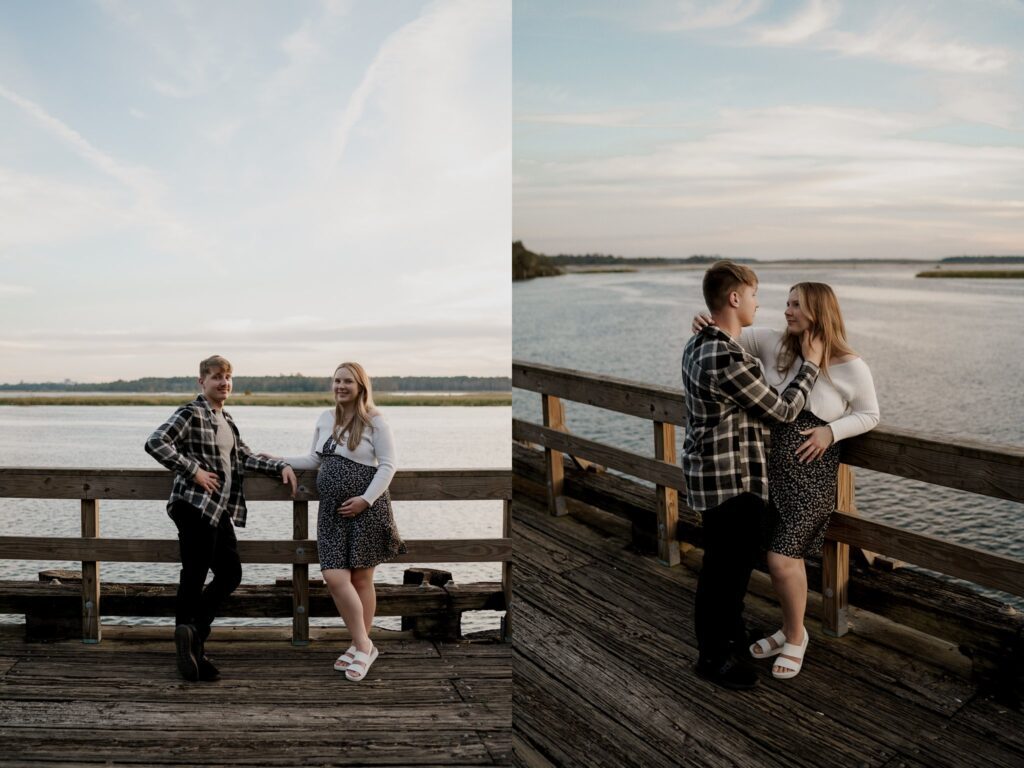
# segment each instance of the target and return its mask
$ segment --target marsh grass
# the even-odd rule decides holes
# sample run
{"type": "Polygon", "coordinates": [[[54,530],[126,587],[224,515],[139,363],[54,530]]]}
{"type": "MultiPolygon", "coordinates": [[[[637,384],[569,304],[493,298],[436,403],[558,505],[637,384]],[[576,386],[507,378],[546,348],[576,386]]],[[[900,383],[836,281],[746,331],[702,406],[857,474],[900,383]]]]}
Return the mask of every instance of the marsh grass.
{"type": "Polygon", "coordinates": [[[918,273],[915,277],[926,278],[1024,278],[1024,270],[989,270],[928,270],[918,273]]]}
{"type": "MultiPolygon", "coordinates": [[[[183,404],[193,399],[193,394],[111,394],[94,395],[65,395],[14,397],[0,397],[0,405],[31,406],[66,406],[70,405],[115,406],[174,406],[183,404]]],[[[384,392],[375,394],[374,398],[377,404],[388,407],[401,406],[511,406],[511,392],[488,392],[451,394],[439,393],[404,395],[384,392]]],[[[333,403],[333,397],[328,393],[266,393],[246,394],[232,394],[227,403],[228,407],[255,405],[266,406],[314,407],[330,407],[333,403]]]]}

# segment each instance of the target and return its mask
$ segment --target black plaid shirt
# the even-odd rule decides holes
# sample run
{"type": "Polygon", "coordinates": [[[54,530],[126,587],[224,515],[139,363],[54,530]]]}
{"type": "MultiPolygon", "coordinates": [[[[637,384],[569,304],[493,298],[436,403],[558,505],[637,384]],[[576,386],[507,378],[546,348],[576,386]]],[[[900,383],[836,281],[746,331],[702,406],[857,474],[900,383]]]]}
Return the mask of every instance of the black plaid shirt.
{"type": "Polygon", "coordinates": [[[267,459],[254,455],[241,439],[232,418],[225,410],[222,414],[234,434],[234,447],[231,452],[231,484],[228,498],[224,498],[219,490],[211,494],[194,482],[193,478],[198,467],[221,477],[221,489],[224,484],[224,474],[216,441],[216,425],[208,400],[201,393],[191,402],[178,408],[171,417],[150,436],[145,445],[145,450],[165,467],[176,473],[168,503],[169,514],[175,501],[182,500],[199,509],[212,526],[217,526],[223,513],[227,511],[236,525],[244,527],[247,513],[242,487],[244,470],[251,470],[278,477],[287,465],[284,461],[267,459]]]}
{"type": "Polygon", "coordinates": [[[763,422],[791,422],[797,417],[818,374],[818,366],[805,360],[796,377],[780,395],[766,381],[759,361],[744,350],[737,341],[716,326],[708,326],[687,341],[682,358],[682,372],[687,418],[682,460],[689,504],[697,513],[715,507],[747,491],[768,500],[767,471],[763,422]]]}

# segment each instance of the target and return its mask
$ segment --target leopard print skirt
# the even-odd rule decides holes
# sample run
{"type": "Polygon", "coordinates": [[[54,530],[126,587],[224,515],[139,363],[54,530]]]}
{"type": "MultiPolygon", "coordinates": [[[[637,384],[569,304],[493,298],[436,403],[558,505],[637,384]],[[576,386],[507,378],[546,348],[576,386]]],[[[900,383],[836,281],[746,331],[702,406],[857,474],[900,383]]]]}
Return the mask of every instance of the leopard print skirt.
{"type": "Polygon", "coordinates": [[[819,458],[809,463],[800,464],[795,451],[808,437],[799,432],[827,424],[809,411],[803,411],[793,423],[773,425],[768,460],[768,476],[770,523],[773,527],[769,537],[768,550],[793,558],[804,558],[821,552],[826,530],[836,502],[839,450],[834,442],[819,458]]]}
{"type": "Polygon", "coordinates": [[[364,512],[352,518],[344,518],[336,511],[341,502],[364,493],[376,474],[377,467],[361,464],[345,457],[329,453],[324,456],[317,477],[317,488],[320,496],[317,527],[317,542],[321,570],[364,568],[376,566],[408,551],[395,525],[389,491],[385,490],[364,512]]]}

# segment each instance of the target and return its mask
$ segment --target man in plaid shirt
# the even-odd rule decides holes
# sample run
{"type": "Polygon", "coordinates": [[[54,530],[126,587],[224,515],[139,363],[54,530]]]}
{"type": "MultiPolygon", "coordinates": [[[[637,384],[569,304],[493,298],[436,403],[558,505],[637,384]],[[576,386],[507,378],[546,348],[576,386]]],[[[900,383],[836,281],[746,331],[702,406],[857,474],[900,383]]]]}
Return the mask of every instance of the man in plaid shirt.
{"type": "Polygon", "coordinates": [[[175,475],[167,510],[178,529],[182,565],[177,598],[175,640],[179,672],[189,681],[218,679],[219,674],[202,649],[219,605],[240,583],[242,574],[233,524],[244,527],[247,513],[242,486],[244,469],[274,476],[291,485],[293,496],[298,485],[292,468],[284,462],[255,455],[242,441],[231,417],[222,408],[232,389],[232,366],[224,357],[216,356],[201,361],[199,383],[202,393],[178,410],[146,440],[145,450],[175,475]],[[212,569],[214,577],[204,590],[206,575],[212,569]]]}
{"type": "Polygon", "coordinates": [[[682,370],[687,417],[682,459],[689,505],[702,516],[705,552],[695,600],[695,624],[699,650],[696,674],[726,688],[753,688],[757,680],[755,671],[733,654],[737,643],[746,644],[746,632],[742,618],[743,600],[760,548],[760,529],[768,498],[764,422],[791,422],[797,417],[818,374],[823,344],[808,333],[801,339],[804,362],[797,376],[780,395],[766,381],[759,362],[745,351],[736,340],[743,328],[752,324],[757,307],[757,276],[750,268],[728,261],[719,261],[706,271],[702,290],[714,322],[690,338],[683,351],[682,370]]]}

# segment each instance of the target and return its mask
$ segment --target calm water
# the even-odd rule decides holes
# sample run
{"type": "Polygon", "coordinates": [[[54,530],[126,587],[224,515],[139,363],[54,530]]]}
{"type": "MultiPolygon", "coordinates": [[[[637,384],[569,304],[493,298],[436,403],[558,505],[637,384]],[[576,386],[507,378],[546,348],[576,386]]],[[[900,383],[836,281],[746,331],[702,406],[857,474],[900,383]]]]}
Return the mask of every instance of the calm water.
{"type": "MultiPolygon", "coordinates": [[[[160,466],[142,450],[149,434],[174,411],[169,407],[39,406],[0,406],[0,466],[155,468],[160,466]]],[[[506,407],[402,407],[382,409],[394,430],[400,468],[504,468],[511,465],[510,409],[506,407]]],[[[395,502],[395,517],[402,535],[408,539],[501,537],[502,502],[482,501],[436,502],[395,502]]],[[[297,455],[308,450],[319,408],[245,406],[229,407],[243,438],[252,449],[280,455],[297,455]]],[[[7,535],[76,536],[80,533],[80,502],[0,499],[0,524],[7,535]]],[[[137,538],[175,538],[176,532],[163,501],[135,502],[102,501],[99,509],[102,535],[137,538]]],[[[250,502],[247,526],[237,530],[240,539],[292,538],[291,504],[287,502],[250,502]]],[[[101,578],[106,581],[177,582],[177,564],[102,563],[101,578]]],[[[38,570],[55,567],[79,568],[79,563],[0,560],[0,578],[35,578],[38,570]]],[[[501,580],[500,564],[439,564],[453,572],[456,582],[501,580]]],[[[245,583],[266,583],[291,574],[291,565],[244,564],[245,583]]],[[[496,627],[496,614],[466,614],[465,631],[496,627]]],[[[379,566],[377,581],[400,583],[405,564],[379,566]]],[[[310,505],[311,532],[315,535],[315,504],[310,505]]],[[[380,619],[381,626],[397,627],[397,619],[380,619]]],[[[312,619],[313,624],[331,624],[328,620],[312,619]]],[[[319,577],[319,569],[313,565],[311,575],[319,577]]]]}
{"type": "MultiPolygon", "coordinates": [[[[800,280],[830,283],[840,299],[851,343],[872,369],[884,424],[942,435],[1022,446],[1024,437],[1024,280],[916,280],[917,267],[897,265],[866,265],[861,267],[791,268],[760,268],[758,324],[784,329],[782,314],[789,287],[800,280]]],[[[514,357],[680,388],[680,358],[694,312],[702,309],[701,270],[575,275],[516,283],[514,290],[514,357]]],[[[1024,558],[1024,506],[857,469],[857,499],[861,514],[988,550],[1024,558]]],[[[650,422],[569,403],[566,414],[572,432],[653,456],[650,422]]],[[[512,408],[516,417],[540,422],[539,396],[516,391],[512,408]]]]}

